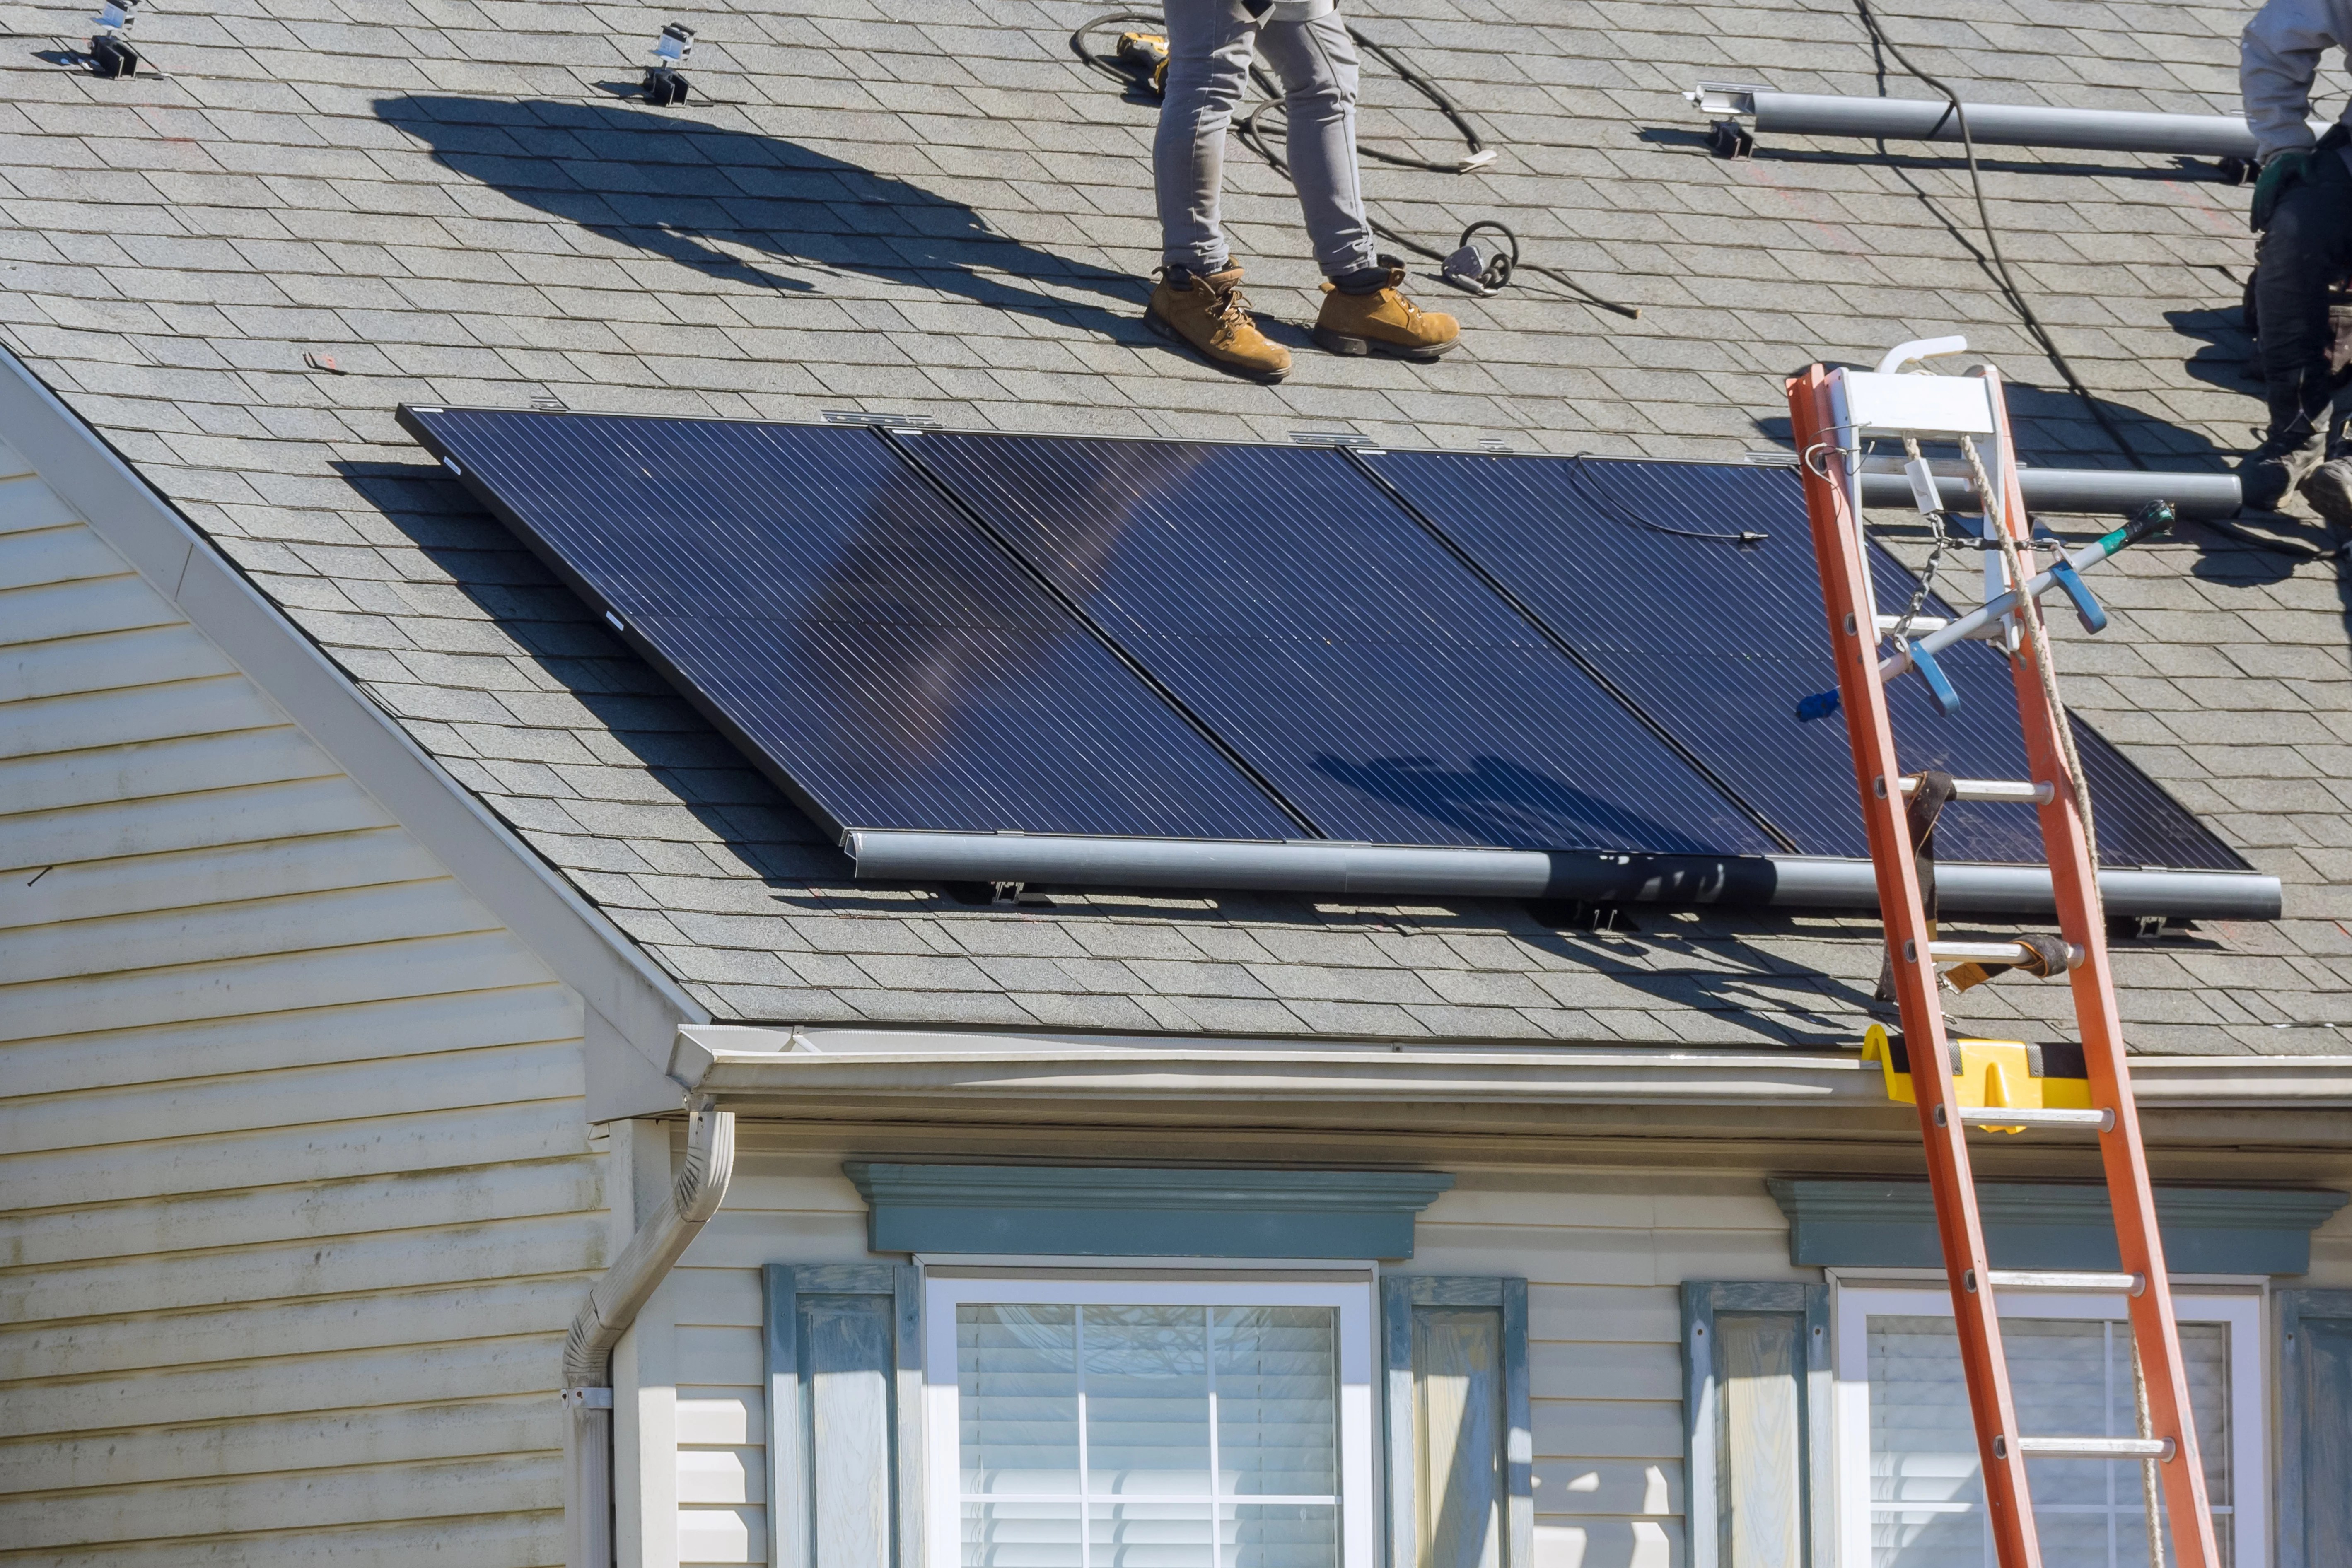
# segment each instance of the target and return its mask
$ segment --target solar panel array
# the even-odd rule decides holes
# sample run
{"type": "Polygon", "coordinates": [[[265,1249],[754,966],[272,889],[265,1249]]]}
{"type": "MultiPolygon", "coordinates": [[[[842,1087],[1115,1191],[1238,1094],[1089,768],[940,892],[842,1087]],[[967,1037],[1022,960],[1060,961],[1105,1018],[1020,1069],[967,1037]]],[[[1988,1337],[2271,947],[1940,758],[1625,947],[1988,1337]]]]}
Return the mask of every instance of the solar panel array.
{"type": "MultiPolygon", "coordinates": [[[[1832,683],[1801,485],[1790,470],[1738,465],[979,434],[506,411],[403,409],[402,421],[542,559],[825,827],[1732,855],[1866,853],[1842,723],[1795,724],[1796,700],[1832,683]]],[[[1986,644],[1966,644],[1944,659],[1964,706],[1947,719],[1905,681],[1892,694],[1905,762],[1985,779],[2025,773],[2007,663],[1986,644]]],[[[2108,863],[2239,871],[2244,862],[2121,755],[2078,723],[2108,863]]],[[[2024,864],[2042,858],[2027,812],[1958,804],[1939,839],[1948,858],[2024,864]]],[[[1916,580],[1880,550],[1873,556],[1882,603],[1907,603],[1916,580]]]]}

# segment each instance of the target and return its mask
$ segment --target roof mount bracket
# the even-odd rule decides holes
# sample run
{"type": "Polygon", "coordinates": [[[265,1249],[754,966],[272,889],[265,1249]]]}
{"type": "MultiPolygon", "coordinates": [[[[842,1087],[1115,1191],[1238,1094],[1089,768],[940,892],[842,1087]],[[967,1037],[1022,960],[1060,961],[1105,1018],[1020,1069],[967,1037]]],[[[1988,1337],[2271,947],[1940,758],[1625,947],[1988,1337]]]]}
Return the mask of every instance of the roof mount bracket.
{"type": "Polygon", "coordinates": [[[821,411],[823,420],[828,424],[873,427],[894,431],[909,432],[937,427],[938,422],[932,415],[919,413],[870,413],[865,411],[827,409],[821,411]]]}
{"type": "Polygon", "coordinates": [[[1712,122],[1706,135],[1707,144],[1714,156],[1722,160],[1743,160],[1752,157],[1756,144],[1754,136],[1736,120],[1723,118],[1712,122]]]}

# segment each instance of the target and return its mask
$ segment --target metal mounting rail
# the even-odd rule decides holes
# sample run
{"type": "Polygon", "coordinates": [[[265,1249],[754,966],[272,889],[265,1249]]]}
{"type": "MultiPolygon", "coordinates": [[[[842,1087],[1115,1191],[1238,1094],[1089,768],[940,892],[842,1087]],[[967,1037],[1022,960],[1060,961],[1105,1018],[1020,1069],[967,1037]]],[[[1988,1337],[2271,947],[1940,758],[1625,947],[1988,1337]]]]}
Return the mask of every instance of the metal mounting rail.
{"type": "MultiPolygon", "coordinates": [[[[2019,475],[2028,506],[2036,514],[2131,514],[2159,499],[2170,502],[2180,518],[2231,518],[2242,509],[2243,493],[2235,474],[2027,467],[2019,475]]],[[[1900,457],[1874,456],[1864,459],[1859,476],[1864,507],[1910,508],[1916,497],[1900,457]]],[[[1929,466],[1941,502],[1952,512],[1975,514],[1982,507],[1962,464],[1931,460],[1929,466]]]]}
{"type": "MultiPolygon", "coordinates": [[[[1977,444],[1987,475],[1986,535],[2016,545],[2020,576],[2032,572],[2030,525],[1998,371],[1985,366],[1970,379],[1894,375],[1906,362],[1966,347],[1948,340],[1898,347],[1874,374],[1813,367],[1787,384],[1797,450],[1820,456],[1801,468],[1838,682],[1835,710],[1843,713],[1879,894],[1887,973],[1900,1010],[1910,1091],[1916,1102],[1981,1469],[1986,1515],[2000,1568],[2041,1568],[2027,1458],[2157,1460],[2151,1490],[2160,1490],[2176,1568],[2220,1568],[2219,1556],[2106,946],[2100,879],[2062,746],[2063,706],[2045,682],[2025,620],[2039,612],[1995,557],[1994,601],[1977,623],[2003,617],[2029,777],[2066,957],[2090,1103],[2088,1109],[1961,1105],[1961,1097],[1991,1098],[1989,1066],[1963,1082],[1942,1010],[1937,959],[1961,956],[2007,962],[2028,944],[1937,943],[1904,789],[1885,684],[1895,671],[1883,654],[1853,466],[1869,442],[1905,437],[1977,444]],[[2138,1437],[2016,1437],[2018,1424],[1993,1288],[2011,1280],[2048,1288],[2107,1289],[2117,1280],[1994,1270],[1979,1208],[1967,1132],[1969,1128],[2076,1127],[2096,1133],[2122,1265],[2134,1350],[2146,1375],[2145,1420],[2138,1437]]],[[[1760,126],[1771,124],[1769,90],[1743,89],[1760,126]]],[[[2132,541],[2122,528],[2092,549],[2108,552],[2132,541]]],[[[1966,616],[1922,642],[1966,635],[1966,616]]]]}
{"type": "MultiPolygon", "coordinates": [[[[1970,102],[1965,104],[1970,137],[1976,143],[2068,150],[2124,152],[2252,160],[2256,152],[2255,137],[2242,116],[2101,110],[1970,102]]],[[[1760,85],[1702,82],[1685,97],[1706,113],[1750,117],[1756,132],[1959,143],[1962,139],[1950,103],[1944,99],[1782,93],[1760,85]]],[[[2325,133],[2328,122],[2314,120],[2314,133],[2325,133]]]]}

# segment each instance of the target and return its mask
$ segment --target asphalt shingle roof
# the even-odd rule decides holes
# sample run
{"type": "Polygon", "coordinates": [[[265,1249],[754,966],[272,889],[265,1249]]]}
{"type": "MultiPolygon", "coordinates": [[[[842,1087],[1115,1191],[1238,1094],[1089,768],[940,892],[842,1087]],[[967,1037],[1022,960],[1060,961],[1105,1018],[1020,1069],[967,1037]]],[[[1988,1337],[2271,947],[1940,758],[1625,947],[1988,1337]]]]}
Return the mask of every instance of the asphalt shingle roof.
{"type": "MultiPolygon", "coordinates": [[[[1493,168],[1465,176],[1367,167],[1379,214],[1433,243],[1499,214],[1539,260],[1643,311],[1628,322],[1539,279],[1491,301],[1429,298],[1465,316],[1468,344],[1437,368],[1331,358],[1307,346],[1316,281],[1288,191],[1243,150],[1229,160],[1228,221],[1259,308],[1301,363],[1280,388],[1237,383],[1167,350],[1138,319],[1156,246],[1148,163],[1152,112],[1075,61],[1066,36],[1095,9],[1057,0],[754,3],[721,9],[398,0],[153,0],[137,36],[159,74],[102,82],[63,59],[87,30],[81,5],[0,10],[0,332],[418,738],[723,1018],[1315,1035],[1843,1044],[1857,1038],[1876,960],[1870,924],[1814,918],[1644,914],[1631,935],[1560,931],[1516,904],[1372,906],[1274,896],[1055,895],[1051,908],[970,909],[930,890],[852,884],[845,860],[428,462],[392,423],[400,401],[810,420],[829,407],[928,413],[947,426],[1281,440],[1297,429],[1355,429],[1383,443],[1729,457],[1786,436],[1780,376],[1812,359],[1870,361],[1894,340],[1961,329],[2012,378],[2028,460],[2089,465],[2118,460],[2022,333],[1975,257],[1963,177],[1950,150],[1783,139],[1742,163],[1711,159],[1683,90],[1703,77],[1814,91],[1924,93],[1880,63],[1847,5],[1365,0],[1354,19],[1448,88],[1504,150],[1493,168]],[[629,96],[651,36],[670,18],[700,28],[686,108],[654,110],[629,96]]],[[[2331,1051],[2351,1012],[2351,662],[2338,573],[2189,528],[2106,575],[2114,630],[2064,646],[2073,705],[2288,890],[2286,918],[2127,943],[2118,974],[2140,1049],[2169,1052],[2331,1051]]],[[[1984,172],[2011,260],[2086,380],[2145,452],[2173,466],[2213,466],[2259,418],[2234,309],[2251,255],[2242,193],[2160,159],[1999,150],[1984,172]]],[[[2236,6],[1906,0],[1886,23],[1923,63],[1990,100],[2193,110],[2234,108],[2236,6]]],[[[1365,139],[1450,152],[1449,130],[1405,85],[1367,66],[1365,139]]],[[[2063,1028],[2064,988],[2020,981],[1971,991],[1954,1010],[1971,1028],[2063,1028]]]]}

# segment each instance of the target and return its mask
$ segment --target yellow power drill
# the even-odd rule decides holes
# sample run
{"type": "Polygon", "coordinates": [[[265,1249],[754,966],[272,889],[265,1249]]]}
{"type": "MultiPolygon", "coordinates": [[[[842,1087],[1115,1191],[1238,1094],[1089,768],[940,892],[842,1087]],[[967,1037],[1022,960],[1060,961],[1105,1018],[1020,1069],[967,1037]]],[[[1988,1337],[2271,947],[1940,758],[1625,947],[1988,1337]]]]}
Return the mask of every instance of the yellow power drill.
{"type": "Polygon", "coordinates": [[[1127,32],[1119,35],[1115,54],[1118,59],[1135,68],[1154,92],[1164,97],[1169,62],[1169,43],[1164,36],[1140,32],[1127,32]]]}

